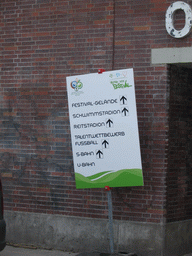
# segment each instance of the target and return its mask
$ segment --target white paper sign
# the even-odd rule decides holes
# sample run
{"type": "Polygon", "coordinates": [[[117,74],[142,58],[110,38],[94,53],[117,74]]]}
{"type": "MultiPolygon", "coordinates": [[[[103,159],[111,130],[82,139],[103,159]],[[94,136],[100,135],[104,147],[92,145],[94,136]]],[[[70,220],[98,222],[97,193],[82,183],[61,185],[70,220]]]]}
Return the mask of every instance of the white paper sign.
{"type": "Polygon", "coordinates": [[[101,188],[107,186],[113,187],[132,186],[143,186],[143,179],[139,140],[137,118],[133,69],[121,70],[83,75],[67,77],[67,85],[69,112],[73,155],[76,183],[76,188],[101,188]]]}

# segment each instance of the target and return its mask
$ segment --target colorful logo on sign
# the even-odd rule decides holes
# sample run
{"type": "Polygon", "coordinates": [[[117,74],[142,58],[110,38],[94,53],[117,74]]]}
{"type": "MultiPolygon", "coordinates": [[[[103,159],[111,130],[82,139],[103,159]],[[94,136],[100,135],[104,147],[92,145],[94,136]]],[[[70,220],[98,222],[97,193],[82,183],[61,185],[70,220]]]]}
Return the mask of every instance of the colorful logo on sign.
{"type": "Polygon", "coordinates": [[[124,72],[116,72],[115,74],[115,71],[112,75],[112,73],[108,76],[112,79],[116,79],[115,78],[117,79],[118,78],[122,79],[126,77],[127,75],[127,71],[122,71],[124,72]]]}
{"type": "Polygon", "coordinates": [[[77,78],[76,80],[71,82],[71,85],[70,83],[72,90],[73,88],[76,92],[81,89],[82,89],[83,85],[83,83],[77,78]]]}
{"type": "Polygon", "coordinates": [[[112,84],[114,89],[124,88],[131,87],[133,86],[131,85],[127,82],[127,79],[125,79],[127,75],[127,72],[125,71],[121,72],[117,72],[112,74],[112,72],[109,76],[111,79],[110,83],[112,84]]]}

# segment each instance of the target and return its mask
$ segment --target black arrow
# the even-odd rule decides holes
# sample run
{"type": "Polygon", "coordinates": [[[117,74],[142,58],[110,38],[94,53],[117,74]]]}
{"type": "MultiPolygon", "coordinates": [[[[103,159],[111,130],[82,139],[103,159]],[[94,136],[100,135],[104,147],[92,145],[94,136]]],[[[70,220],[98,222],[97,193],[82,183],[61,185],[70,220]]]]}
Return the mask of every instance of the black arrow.
{"type": "Polygon", "coordinates": [[[100,159],[103,154],[101,150],[97,150],[99,151],[95,154],[98,155],[99,153],[99,157],[100,159]]]}
{"type": "Polygon", "coordinates": [[[107,147],[107,143],[109,146],[109,144],[105,139],[102,143],[102,146],[103,144],[106,149],[107,147]]]}
{"type": "Polygon", "coordinates": [[[120,100],[121,101],[122,101],[124,105],[126,100],[127,102],[127,98],[124,96],[122,96],[120,100]]]}
{"type": "Polygon", "coordinates": [[[109,120],[105,123],[109,125],[110,128],[112,126],[110,125],[114,122],[113,121],[109,119],[109,120]]]}
{"type": "Polygon", "coordinates": [[[121,111],[125,114],[123,115],[126,116],[126,112],[129,112],[128,109],[125,108],[121,111]]]}

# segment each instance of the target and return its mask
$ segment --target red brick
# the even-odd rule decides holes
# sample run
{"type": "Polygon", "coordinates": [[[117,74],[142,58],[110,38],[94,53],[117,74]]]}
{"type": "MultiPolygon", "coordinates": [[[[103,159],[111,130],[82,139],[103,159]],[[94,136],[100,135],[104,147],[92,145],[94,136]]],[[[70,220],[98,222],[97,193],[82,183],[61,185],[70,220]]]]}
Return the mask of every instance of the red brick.
{"type": "Polygon", "coordinates": [[[186,182],[188,178],[186,166],[183,161],[189,155],[186,146],[192,136],[185,127],[184,122],[169,122],[169,111],[177,120],[181,101],[177,103],[173,92],[174,101],[170,103],[172,109],[168,110],[169,105],[168,98],[170,89],[168,67],[164,65],[159,66],[151,65],[151,48],[191,46],[192,39],[190,35],[180,41],[170,37],[165,30],[165,12],[171,1],[162,1],[152,0],[143,4],[138,1],[127,2],[117,1],[115,13],[112,1],[106,1],[102,4],[88,0],[87,2],[62,1],[50,0],[48,4],[37,5],[27,4],[23,0],[19,10],[17,4],[13,1],[2,0],[2,6],[7,9],[11,8],[12,14],[6,13],[4,19],[8,21],[0,20],[1,32],[0,38],[1,46],[1,113],[2,119],[1,130],[4,140],[0,151],[4,156],[0,161],[1,170],[6,163],[6,170],[3,174],[4,188],[9,191],[9,197],[5,197],[5,209],[12,210],[38,212],[76,216],[106,218],[108,214],[106,193],[102,189],[88,190],[76,190],[72,162],[71,146],[66,94],[66,76],[96,72],[101,66],[106,70],[134,67],[138,118],[145,187],[141,188],[117,188],[112,190],[113,198],[114,218],[120,220],[142,221],[160,223],[166,214],[168,221],[185,219],[189,218],[190,206],[185,202],[190,202],[191,185],[186,182]],[[56,197],[61,198],[58,203],[60,210],[54,209],[52,202],[56,197]],[[21,178],[16,175],[22,166],[21,178]],[[27,200],[33,203],[30,208],[27,200]],[[10,139],[5,138],[8,131],[10,139]],[[178,142],[181,147],[177,146],[174,141],[178,142]],[[16,198],[15,190],[20,196],[16,198]],[[36,202],[37,197],[41,205],[36,202]],[[43,188],[42,183],[48,186],[43,188]],[[61,202],[66,201],[65,205],[61,202]]]}

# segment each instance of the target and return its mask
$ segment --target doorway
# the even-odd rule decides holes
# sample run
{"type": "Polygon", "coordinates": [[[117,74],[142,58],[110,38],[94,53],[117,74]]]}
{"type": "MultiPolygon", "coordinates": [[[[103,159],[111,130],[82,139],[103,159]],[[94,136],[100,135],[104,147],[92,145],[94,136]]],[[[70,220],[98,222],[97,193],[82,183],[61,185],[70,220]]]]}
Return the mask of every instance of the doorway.
{"type": "Polygon", "coordinates": [[[192,219],[192,68],[189,66],[182,66],[178,64],[174,65],[170,65],[170,86],[169,109],[169,138],[168,161],[167,188],[167,222],[171,222],[192,219]]]}

